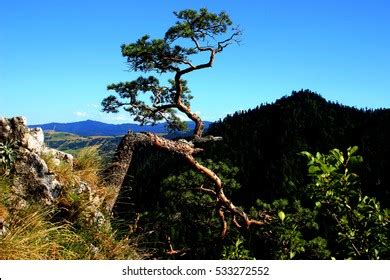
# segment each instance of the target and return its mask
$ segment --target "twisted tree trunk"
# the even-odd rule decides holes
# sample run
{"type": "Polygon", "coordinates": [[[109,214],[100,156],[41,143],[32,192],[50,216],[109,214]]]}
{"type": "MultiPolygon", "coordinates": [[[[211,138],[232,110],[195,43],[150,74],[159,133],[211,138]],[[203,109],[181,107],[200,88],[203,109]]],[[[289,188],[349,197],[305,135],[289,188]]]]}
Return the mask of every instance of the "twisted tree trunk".
{"type": "Polygon", "coordinates": [[[203,150],[199,148],[195,148],[191,142],[181,141],[174,141],[163,138],[151,133],[133,133],[129,132],[122,140],[118,147],[117,151],[114,157],[114,162],[106,171],[106,184],[114,188],[115,192],[115,196],[108,204],[108,210],[112,211],[119,194],[127,173],[131,164],[133,153],[141,146],[147,146],[162,150],[168,151],[182,156],[183,160],[196,171],[202,174],[213,183],[214,189],[205,188],[201,187],[200,190],[212,196],[216,201],[217,213],[220,219],[221,225],[221,235],[222,239],[227,234],[228,226],[225,213],[229,213],[234,224],[238,227],[243,227],[248,228],[252,225],[263,225],[265,221],[254,220],[250,219],[244,211],[234,205],[231,200],[227,198],[224,192],[222,183],[219,177],[211,170],[199,163],[194,157],[195,154],[203,150]]]}

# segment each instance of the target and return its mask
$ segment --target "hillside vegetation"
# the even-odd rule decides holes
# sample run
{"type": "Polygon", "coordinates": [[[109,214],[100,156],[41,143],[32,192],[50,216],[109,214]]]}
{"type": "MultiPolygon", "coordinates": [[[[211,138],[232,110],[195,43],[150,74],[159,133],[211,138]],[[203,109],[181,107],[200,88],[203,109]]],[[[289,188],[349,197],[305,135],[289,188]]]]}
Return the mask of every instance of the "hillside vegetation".
{"type": "Polygon", "coordinates": [[[159,248],[159,256],[165,258],[169,247],[181,252],[173,258],[256,258],[287,259],[370,258],[389,258],[389,212],[385,208],[389,207],[389,171],[390,110],[362,110],[326,101],[318,94],[308,91],[300,91],[276,101],[244,112],[238,112],[210,126],[208,133],[223,137],[224,141],[205,145],[205,152],[200,154],[203,164],[213,169],[223,181],[226,191],[242,208],[252,212],[254,218],[261,212],[270,220],[268,226],[249,232],[232,229],[224,240],[220,240],[218,235],[219,225],[216,214],[209,216],[216,204],[207,194],[199,195],[200,187],[212,184],[169,155],[147,151],[137,152],[125,186],[117,208],[117,217],[126,220],[137,220],[140,228],[147,232],[152,232],[148,239],[153,248],[159,248]]]}
{"type": "Polygon", "coordinates": [[[82,149],[86,147],[96,146],[99,147],[98,151],[104,162],[109,162],[112,158],[117,147],[122,137],[123,136],[91,136],[87,137],[65,132],[58,132],[50,130],[45,131],[45,141],[48,146],[52,148],[60,150],[75,155],[82,149]]]}
{"type": "MultiPolygon", "coordinates": [[[[120,233],[112,229],[109,212],[105,211],[104,203],[112,194],[110,187],[102,184],[101,171],[101,160],[95,148],[83,148],[77,154],[73,165],[65,161],[57,162],[51,155],[42,155],[42,163],[55,178],[62,187],[59,197],[52,203],[43,203],[31,193],[30,196],[22,196],[15,186],[19,176],[24,176],[15,172],[15,164],[22,159],[21,151],[14,143],[6,142],[0,144],[0,259],[5,260],[9,259],[16,260],[35,259],[39,260],[66,259],[139,259],[145,256],[137,247],[137,242],[135,238],[130,239],[128,235],[120,233]]],[[[31,185],[31,192],[35,186],[31,185]]]]}
{"type": "Polygon", "coordinates": [[[254,218],[267,221],[262,227],[236,229],[232,217],[227,216],[229,230],[223,239],[220,234],[221,230],[215,199],[203,190],[213,183],[184,164],[179,157],[165,151],[157,152],[151,148],[142,147],[134,151],[131,164],[112,213],[106,213],[105,203],[115,196],[110,186],[104,185],[103,166],[99,154],[109,154],[114,152],[121,137],[84,137],[73,134],[47,131],[46,140],[49,145],[72,152],[75,156],[73,168],[64,162],[58,165],[50,156],[44,158],[51,172],[65,188],[56,207],[42,207],[33,203],[23,211],[12,210],[12,165],[19,156],[8,142],[2,145],[0,218],[8,221],[7,230],[0,238],[0,259],[105,259],[148,258],[171,259],[390,259],[389,165],[390,115],[389,109],[373,110],[362,110],[326,101],[320,95],[306,90],[293,93],[270,104],[262,105],[250,110],[233,114],[211,125],[208,134],[224,137],[222,142],[203,144],[205,151],[199,155],[199,162],[216,172],[223,182],[225,193],[254,218]],[[100,199],[99,208],[91,207],[90,195],[79,194],[80,182],[85,182],[100,199]],[[106,218],[107,226],[89,226],[87,217],[95,210],[101,211],[106,218]]]}
{"type": "Polygon", "coordinates": [[[240,198],[244,204],[251,204],[258,198],[269,200],[284,196],[299,198],[301,194],[306,192],[303,187],[307,181],[305,160],[297,155],[300,151],[318,152],[325,153],[334,148],[346,151],[348,147],[358,146],[364,161],[358,169],[362,182],[362,188],[364,192],[377,198],[385,207],[390,207],[390,138],[390,109],[359,109],[327,101],[318,94],[307,90],[303,90],[284,97],[271,104],[265,104],[249,110],[234,113],[215,123],[209,128],[208,134],[222,136],[225,141],[207,147],[204,157],[227,161],[240,168],[238,179],[244,189],[240,198]],[[251,196],[245,195],[251,192],[251,196]]]}

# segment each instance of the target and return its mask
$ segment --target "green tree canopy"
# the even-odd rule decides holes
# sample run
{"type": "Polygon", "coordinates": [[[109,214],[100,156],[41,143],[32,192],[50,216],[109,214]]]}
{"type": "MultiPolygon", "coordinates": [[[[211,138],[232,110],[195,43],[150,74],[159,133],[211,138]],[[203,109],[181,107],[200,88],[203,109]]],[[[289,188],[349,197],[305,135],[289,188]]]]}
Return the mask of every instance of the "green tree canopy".
{"type": "Polygon", "coordinates": [[[190,104],[192,97],[186,81],[182,78],[185,74],[212,66],[216,56],[232,43],[237,42],[241,32],[233,26],[229,17],[224,11],[218,14],[210,13],[207,9],[203,8],[198,11],[189,9],[174,13],[178,20],[175,24],[168,29],[163,39],[151,39],[149,35],[145,35],[133,43],[121,45],[122,55],[126,58],[130,70],[155,74],[147,77],[142,76],[130,82],[111,84],[107,88],[116,92],[117,95],[110,95],[102,101],[103,111],[108,112],[118,112],[121,107],[135,117],[135,120],[143,124],[153,124],[159,121],[166,121],[170,129],[179,130],[185,128],[184,124],[177,115],[179,110],[196,123],[194,137],[202,137],[203,123],[200,117],[191,111],[190,104]],[[160,82],[156,75],[170,72],[174,76],[165,83],[160,82]],[[143,98],[143,94],[149,95],[149,100],[143,98]],[[201,63],[194,63],[202,59],[206,60],[201,63]]]}

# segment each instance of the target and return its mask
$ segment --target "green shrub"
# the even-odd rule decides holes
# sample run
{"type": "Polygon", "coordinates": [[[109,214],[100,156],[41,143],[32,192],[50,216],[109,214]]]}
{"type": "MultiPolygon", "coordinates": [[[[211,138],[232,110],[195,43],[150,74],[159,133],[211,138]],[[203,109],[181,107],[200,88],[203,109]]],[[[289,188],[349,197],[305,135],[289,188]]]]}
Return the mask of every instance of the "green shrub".
{"type": "Polygon", "coordinates": [[[4,142],[0,142],[0,175],[3,174],[8,174],[11,170],[16,159],[17,154],[17,150],[16,143],[12,141],[8,141],[4,142]]]}
{"type": "Polygon", "coordinates": [[[300,153],[308,159],[308,171],[311,181],[305,188],[304,203],[298,200],[290,201],[285,199],[277,200],[270,204],[259,201],[257,207],[253,209],[253,214],[262,211],[270,211],[276,218],[270,224],[255,230],[251,249],[259,252],[256,246],[262,249],[262,257],[273,259],[327,259],[331,258],[342,259],[386,259],[390,258],[389,227],[390,218],[388,209],[381,209],[380,204],[375,199],[362,194],[358,175],[351,171],[363,161],[362,156],[356,155],[357,147],[348,148],[346,155],[336,148],[325,154],[304,152],[300,153]]]}

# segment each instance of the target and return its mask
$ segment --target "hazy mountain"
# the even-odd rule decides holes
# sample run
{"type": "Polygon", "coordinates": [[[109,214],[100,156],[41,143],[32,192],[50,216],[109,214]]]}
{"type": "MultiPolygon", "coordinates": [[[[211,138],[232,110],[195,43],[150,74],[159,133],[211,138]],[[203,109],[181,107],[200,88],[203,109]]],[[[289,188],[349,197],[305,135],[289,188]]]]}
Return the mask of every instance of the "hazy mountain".
{"type": "MultiPolygon", "coordinates": [[[[109,124],[101,122],[90,120],[77,122],[67,123],[55,123],[55,122],[44,124],[30,125],[31,128],[37,127],[41,127],[44,131],[48,131],[65,132],[75,134],[82,136],[117,136],[126,134],[130,130],[134,132],[151,132],[161,134],[166,134],[167,132],[165,125],[165,123],[160,123],[153,126],[151,125],[146,125],[142,126],[138,124],[131,123],[117,124],[109,124]]],[[[193,122],[187,122],[188,127],[190,130],[194,128],[193,122]]],[[[207,128],[211,122],[205,121],[205,127],[207,128]]]]}

